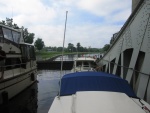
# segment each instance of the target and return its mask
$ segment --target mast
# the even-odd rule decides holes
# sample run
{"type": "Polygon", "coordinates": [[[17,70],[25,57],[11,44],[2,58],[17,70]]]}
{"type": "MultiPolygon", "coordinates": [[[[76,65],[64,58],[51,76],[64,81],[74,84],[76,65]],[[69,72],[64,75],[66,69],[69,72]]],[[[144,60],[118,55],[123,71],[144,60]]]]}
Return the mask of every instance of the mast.
{"type": "Polygon", "coordinates": [[[66,17],[65,24],[64,35],[63,44],[62,57],[61,62],[61,66],[60,79],[60,84],[59,91],[58,98],[60,98],[60,94],[61,86],[61,80],[62,74],[63,62],[63,58],[64,50],[65,38],[66,30],[67,18],[68,11],[66,11],[66,17]]]}

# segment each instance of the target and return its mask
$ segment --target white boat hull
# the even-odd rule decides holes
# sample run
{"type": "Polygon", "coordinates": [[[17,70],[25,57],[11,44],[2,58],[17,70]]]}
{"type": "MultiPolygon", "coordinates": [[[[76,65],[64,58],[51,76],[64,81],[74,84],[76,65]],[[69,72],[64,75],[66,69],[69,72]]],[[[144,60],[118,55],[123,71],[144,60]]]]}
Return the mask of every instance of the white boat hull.
{"type": "MultiPolygon", "coordinates": [[[[65,96],[61,96],[60,98],[56,97],[55,98],[53,103],[48,113],[143,113],[147,112],[142,109],[142,104],[137,101],[138,103],[138,104],[135,102],[133,98],[128,97],[126,94],[122,93],[114,92],[96,91],[85,91],[81,92],[77,92],[75,95],[65,96]]],[[[144,103],[150,110],[150,105],[146,104],[142,99],[142,103],[144,103]]],[[[134,99],[136,100],[138,100],[139,99],[134,99]]]]}

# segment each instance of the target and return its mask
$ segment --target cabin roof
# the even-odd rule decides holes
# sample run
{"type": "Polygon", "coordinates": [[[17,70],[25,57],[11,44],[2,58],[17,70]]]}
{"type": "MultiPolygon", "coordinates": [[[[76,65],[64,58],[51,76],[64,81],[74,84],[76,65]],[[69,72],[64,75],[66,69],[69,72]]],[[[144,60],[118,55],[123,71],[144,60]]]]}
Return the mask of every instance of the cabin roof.
{"type": "Polygon", "coordinates": [[[82,57],[75,59],[75,61],[95,61],[95,59],[88,57],[82,57]]]}
{"type": "Polygon", "coordinates": [[[108,74],[103,72],[75,72],[77,73],[73,73],[67,74],[62,77],[61,84],[61,88],[60,95],[62,96],[75,94],[78,91],[102,91],[119,92],[124,93],[129,96],[132,97],[136,97],[135,93],[133,91],[127,81],[117,76],[112,74],[108,74]]]}

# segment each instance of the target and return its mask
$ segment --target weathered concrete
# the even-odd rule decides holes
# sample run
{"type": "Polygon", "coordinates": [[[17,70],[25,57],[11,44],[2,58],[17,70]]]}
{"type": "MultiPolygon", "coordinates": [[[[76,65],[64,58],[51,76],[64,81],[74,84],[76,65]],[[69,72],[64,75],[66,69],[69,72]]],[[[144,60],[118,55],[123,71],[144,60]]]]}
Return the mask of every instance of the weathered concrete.
{"type": "Polygon", "coordinates": [[[141,0],[132,0],[132,13],[136,7],[140,1],[141,0]]]}
{"type": "Polygon", "coordinates": [[[116,74],[117,71],[117,75],[127,80],[128,82],[134,90],[137,96],[144,99],[145,100],[149,103],[150,103],[150,68],[149,70],[150,64],[150,59],[149,61],[150,53],[150,4],[150,0],[133,0],[133,8],[134,10],[124,25],[118,33],[110,48],[102,58],[99,63],[99,65],[103,67],[105,72],[116,74]],[[111,63],[115,63],[113,65],[109,64],[111,63]],[[118,68],[119,70],[116,69],[118,68]]]}

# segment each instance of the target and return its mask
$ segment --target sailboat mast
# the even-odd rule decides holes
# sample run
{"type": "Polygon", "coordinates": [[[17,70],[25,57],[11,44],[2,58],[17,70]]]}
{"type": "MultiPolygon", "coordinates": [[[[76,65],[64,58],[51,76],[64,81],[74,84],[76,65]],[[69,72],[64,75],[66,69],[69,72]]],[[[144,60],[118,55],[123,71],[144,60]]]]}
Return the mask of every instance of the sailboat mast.
{"type": "Polygon", "coordinates": [[[62,71],[63,65],[63,58],[64,50],[65,38],[66,30],[67,18],[68,11],[66,11],[66,15],[65,26],[64,33],[63,46],[62,53],[61,66],[60,79],[60,85],[58,99],[60,96],[61,84],[62,71]]]}

